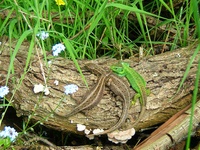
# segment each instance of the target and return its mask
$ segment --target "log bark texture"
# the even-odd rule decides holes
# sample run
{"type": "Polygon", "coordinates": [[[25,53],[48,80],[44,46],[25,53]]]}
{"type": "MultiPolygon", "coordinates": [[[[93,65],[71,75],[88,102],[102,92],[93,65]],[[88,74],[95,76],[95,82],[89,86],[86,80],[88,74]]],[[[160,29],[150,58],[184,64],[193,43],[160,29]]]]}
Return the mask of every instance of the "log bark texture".
{"type": "MultiPolygon", "coordinates": [[[[14,70],[12,70],[13,75],[10,76],[8,83],[11,93],[6,97],[12,101],[12,103],[17,112],[17,116],[22,116],[29,117],[34,121],[41,121],[45,126],[59,130],[75,132],[75,133],[82,134],[82,132],[78,132],[76,128],[77,123],[86,125],[87,129],[101,128],[105,129],[111,127],[118,121],[122,111],[122,102],[117,100],[115,94],[108,88],[105,89],[103,97],[99,104],[93,108],[77,114],[68,118],[55,116],[49,107],[55,109],[61,116],[70,111],[77,105],[88,90],[83,81],[77,69],[72,61],[70,60],[59,57],[55,58],[47,57],[52,62],[49,66],[44,60],[40,48],[35,48],[32,54],[30,63],[26,74],[24,74],[24,67],[25,67],[28,54],[29,42],[24,42],[21,46],[14,60],[14,70]],[[79,90],[72,96],[76,98],[76,102],[70,95],[64,95],[64,86],[72,83],[78,85],[79,90]],[[49,87],[50,95],[45,95],[41,93],[37,94],[33,92],[34,85],[40,83],[49,87]],[[54,82],[55,80],[60,81],[57,86],[54,82]],[[45,79],[42,73],[44,71],[45,79]],[[38,57],[37,52],[39,53],[40,57],[38,57]]],[[[197,68],[197,59],[195,59],[190,70],[186,80],[179,92],[175,95],[181,80],[192,55],[196,47],[196,43],[195,45],[158,55],[144,58],[138,62],[133,58],[128,59],[123,61],[130,63],[128,64],[142,75],[147,82],[147,86],[151,92],[147,99],[147,106],[144,118],[134,127],[137,130],[145,128],[165,121],[177,112],[188,105],[191,101],[191,91],[193,90],[194,80],[197,68]]],[[[0,50],[0,84],[4,85],[11,59],[10,55],[14,50],[17,41],[10,43],[5,39],[1,39],[2,43],[0,50]]],[[[97,82],[98,78],[84,67],[88,62],[96,63],[108,71],[109,71],[110,66],[119,62],[118,60],[109,58],[100,58],[96,60],[82,60],[78,61],[90,89],[97,82]]],[[[139,115],[140,111],[140,104],[137,100],[136,104],[131,106],[129,110],[129,117],[124,124],[122,128],[124,128],[135,121],[139,115]]],[[[131,95],[134,96],[135,92],[130,86],[131,95]]],[[[127,82],[125,78],[122,79],[127,82]]],[[[199,58],[200,53],[198,53],[199,58]]]]}

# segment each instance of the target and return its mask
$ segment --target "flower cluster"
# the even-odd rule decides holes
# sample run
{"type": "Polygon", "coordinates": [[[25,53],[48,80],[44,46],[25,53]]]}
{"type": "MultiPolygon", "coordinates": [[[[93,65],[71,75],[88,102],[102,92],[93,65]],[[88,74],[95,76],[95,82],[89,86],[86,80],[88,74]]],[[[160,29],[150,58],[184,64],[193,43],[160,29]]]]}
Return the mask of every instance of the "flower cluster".
{"type": "Polygon", "coordinates": [[[10,138],[11,142],[14,142],[16,138],[18,135],[18,134],[15,129],[8,126],[5,126],[3,131],[0,132],[0,138],[10,138]]]}
{"type": "Polygon", "coordinates": [[[65,2],[62,0],[55,0],[56,4],[59,5],[65,5],[65,2]]]}
{"type": "Polygon", "coordinates": [[[44,40],[48,38],[49,37],[49,33],[44,31],[41,31],[35,35],[37,36],[42,40],[44,40]]]}
{"type": "Polygon", "coordinates": [[[54,56],[58,56],[59,53],[62,53],[60,52],[65,50],[65,46],[61,43],[60,43],[58,44],[57,44],[52,47],[53,55],[54,56]]]}
{"type": "Polygon", "coordinates": [[[66,91],[64,91],[66,95],[75,93],[78,89],[78,86],[74,84],[71,84],[64,86],[65,90],[66,91]]]}
{"type": "Polygon", "coordinates": [[[1,86],[0,89],[0,98],[2,98],[9,93],[9,88],[6,86],[1,86]]]}

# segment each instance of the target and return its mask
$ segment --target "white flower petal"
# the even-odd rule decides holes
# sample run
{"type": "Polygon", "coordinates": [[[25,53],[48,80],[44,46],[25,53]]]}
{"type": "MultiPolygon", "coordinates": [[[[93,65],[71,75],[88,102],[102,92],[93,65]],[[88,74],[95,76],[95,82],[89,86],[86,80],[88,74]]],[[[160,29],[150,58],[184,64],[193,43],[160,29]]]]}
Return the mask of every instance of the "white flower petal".
{"type": "Polygon", "coordinates": [[[9,93],[9,88],[6,86],[1,86],[0,89],[0,97],[3,97],[9,93]]]}
{"type": "Polygon", "coordinates": [[[44,31],[41,31],[37,33],[36,36],[37,36],[42,40],[44,40],[48,38],[49,37],[49,33],[44,31]]]}
{"type": "Polygon", "coordinates": [[[71,84],[64,86],[65,90],[66,91],[64,91],[66,95],[75,93],[78,89],[78,86],[74,84],[71,84]]]}
{"type": "Polygon", "coordinates": [[[15,140],[18,135],[18,134],[15,129],[8,126],[5,126],[3,131],[0,132],[0,137],[5,138],[5,137],[9,137],[12,142],[15,140]]]}
{"type": "Polygon", "coordinates": [[[58,56],[58,54],[65,50],[65,46],[61,43],[57,44],[52,47],[53,55],[54,56],[58,56]]]}

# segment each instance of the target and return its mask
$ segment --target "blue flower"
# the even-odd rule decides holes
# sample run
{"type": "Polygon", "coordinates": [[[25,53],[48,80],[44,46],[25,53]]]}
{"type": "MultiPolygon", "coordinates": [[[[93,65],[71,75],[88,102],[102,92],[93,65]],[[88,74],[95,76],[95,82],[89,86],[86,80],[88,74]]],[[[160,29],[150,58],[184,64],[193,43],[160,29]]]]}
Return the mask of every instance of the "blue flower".
{"type": "Polygon", "coordinates": [[[49,33],[44,31],[41,31],[35,35],[37,36],[42,40],[44,40],[48,38],[49,37],[49,33]]]}
{"type": "Polygon", "coordinates": [[[18,134],[15,129],[10,127],[11,126],[5,126],[3,131],[0,132],[0,137],[2,138],[6,138],[6,137],[10,138],[11,142],[14,142],[16,138],[18,135],[18,134]]]}
{"type": "Polygon", "coordinates": [[[0,89],[0,98],[1,98],[8,94],[9,92],[9,88],[6,86],[1,86],[0,89]]]}
{"type": "Polygon", "coordinates": [[[66,91],[64,91],[66,95],[75,93],[78,89],[78,86],[74,84],[71,84],[64,86],[65,90],[66,91]]]}
{"type": "Polygon", "coordinates": [[[57,44],[52,47],[53,55],[54,56],[58,56],[58,55],[60,52],[65,50],[65,46],[61,43],[60,43],[58,44],[57,44]]]}

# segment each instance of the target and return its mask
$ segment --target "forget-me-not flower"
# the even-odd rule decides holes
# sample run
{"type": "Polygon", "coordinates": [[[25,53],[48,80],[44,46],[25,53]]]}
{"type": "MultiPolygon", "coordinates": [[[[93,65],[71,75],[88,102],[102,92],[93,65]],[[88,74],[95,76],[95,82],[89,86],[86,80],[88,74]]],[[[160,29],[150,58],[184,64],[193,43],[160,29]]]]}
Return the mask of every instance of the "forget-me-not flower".
{"type": "Polygon", "coordinates": [[[10,127],[11,126],[5,126],[3,131],[0,132],[0,137],[2,138],[6,138],[6,137],[10,138],[11,142],[14,142],[16,138],[18,135],[18,134],[15,129],[10,127]]]}
{"type": "Polygon", "coordinates": [[[49,33],[44,31],[41,31],[35,35],[37,36],[42,40],[44,40],[48,38],[49,37],[49,33]]]}
{"type": "Polygon", "coordinates": [[[64,91],[66,95],[75,93],[78,89],[78,86],[74,84],[71,84],[64,86],[65,90],[66,91],[64,91]]]}
{"type": "Polygon", "coordinates": [[[53,55],[54,56],[58,56],[58,55],[60,52],[65,50],[65,46],[61,43],[60,43],[58,44],[57,44],[52,47],[53,55]]]}
{"type": "Polygon", "coordinates": [[[9,93],[9,88],[6,86],[1,86],[0,89],[0,97],[2,98],[9,93]]]}

